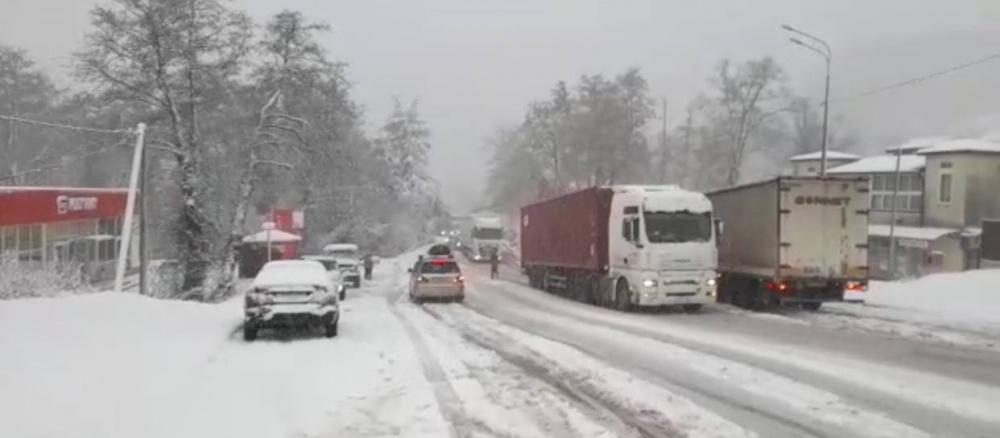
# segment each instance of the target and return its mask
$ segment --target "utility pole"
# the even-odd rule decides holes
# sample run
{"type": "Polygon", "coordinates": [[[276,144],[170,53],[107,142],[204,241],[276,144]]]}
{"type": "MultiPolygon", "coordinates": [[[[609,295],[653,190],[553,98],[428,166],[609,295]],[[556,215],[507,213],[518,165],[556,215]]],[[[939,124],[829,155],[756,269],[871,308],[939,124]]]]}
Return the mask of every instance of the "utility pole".
{"type": "Polygon", "coordinates": [[[660,148],[661,146],[660,172],[660,183],[665,184],[667,180],[668,153],[667,134],[667,102],[665,97],[661,98],[662,104],[662,116],[661,139],[660,148]]]}
{"type": "Polygon", "coordinates": [[[114,287],[114,292],[121,292],[123,288],[124,277],[131,238],[133,218],[135,210],[135,200],[139,177],[140,169],[140,164],[144,142],[144,138],[146,126],[144,123],[139,123],[136,130],[137,136],[133,159],[125,212],[122,229],[118,254],[114,287]]]}
{"type": "Polygon", "coordinates": [[[140,295],[148,295],[147,282],[147,260],[148,256],[147,241],[147,221],[150,217],[147,213],[147,202],[148,194],[146,190],[147,186],[148,168],[148,153],[143,149],[140,158],[139,193],[140,208],[139,233],[139,291],[140,295]]]}
{"type": "Polygon", "coordinates": [[[787,25],[782,25],[781,28],[787,31],[804,37],[821,45],[823,49],[818,48],[799,39],[794,37],[788,38],[791,42],[806,48],[818,54],[823,57],[825,61],[826,71],[823,111],[823,121],[821,147],[820,177],[826,177],[827,161],[827,157],[829,98],[831,75],[831,70],[832,50],[827,42],[815,36],[787,25]]]}
{"type": "Polygon", "coordinates": [[[897,205],[897,200],[901,176],[901,161],[902,147],[897,147],[896,154],[894,185],[891,200],[889,232],[889,269],[890,279],[895,279],[897,274],[896,243],[895,232],[897,205]]]}

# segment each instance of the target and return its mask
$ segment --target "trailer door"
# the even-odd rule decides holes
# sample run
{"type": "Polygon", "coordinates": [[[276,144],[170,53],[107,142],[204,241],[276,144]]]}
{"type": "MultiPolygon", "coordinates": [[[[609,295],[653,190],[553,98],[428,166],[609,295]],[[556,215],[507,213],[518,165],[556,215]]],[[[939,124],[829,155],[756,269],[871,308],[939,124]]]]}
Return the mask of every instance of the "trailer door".
{"type": "Polygon", "coordinates": [[[868,183],[863,179],[807,179],[792,178],[781,180],[780,196],[780,242],[779,257],[782,277],[831,278],[867,278],[868,183]]]}

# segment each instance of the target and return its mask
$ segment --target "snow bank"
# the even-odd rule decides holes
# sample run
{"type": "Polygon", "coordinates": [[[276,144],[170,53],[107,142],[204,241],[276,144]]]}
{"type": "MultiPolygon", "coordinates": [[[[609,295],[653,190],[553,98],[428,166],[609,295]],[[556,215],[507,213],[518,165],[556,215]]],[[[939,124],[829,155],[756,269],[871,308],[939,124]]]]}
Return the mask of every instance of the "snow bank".
{"type": "Polygon", "coordinates": [[[1000,333],[1000,269],[991,269],[952,273],[937,274],[910,281],[888,282],[872,282],[865,297],[866,304],[863,309],[882,313],[887,317],[931,323],[994,333],[1000,333]]]}
{"type": "Polygon", "coordinates": [[[245,343],[239,336],[242,313],[240,298],[217,304],[152,299],[132,294],[102,293],[54,298],[0,301],[0,435],[7,437],[97,437],[108,438],[348,436],[386,436],[447,437],[449,428],[441,417],[429,383],[422,377],[419,362],[401,327],[386,309],[384,298],[360,290],[352,292],[342,306],[343,314],[338,338],[265,334],[255,343],[245,343]]]}
{"type": "Polygon", "coordinates": [[[0,300],[9,299],[34,297],[51,296],[72,292],[91,291],[90,286],[82,279],[78,265],[45,268],[30,266],[8,257],[0,257],[0,300]]]}

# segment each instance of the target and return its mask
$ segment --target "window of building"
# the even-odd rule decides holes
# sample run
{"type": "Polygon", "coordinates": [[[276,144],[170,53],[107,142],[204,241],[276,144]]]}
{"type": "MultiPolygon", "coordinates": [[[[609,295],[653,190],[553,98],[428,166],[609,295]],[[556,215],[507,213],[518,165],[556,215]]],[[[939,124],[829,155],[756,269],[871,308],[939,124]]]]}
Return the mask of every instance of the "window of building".
{"type": "Polygon", "coordinates": [[[2,230],[0,230],[0,238],[2,238],[2,251],[5,252],[12,251],[10,252],[16,251],[17,247],[17,226],[8,226],[6,227],[2,227],[2,230]]]}
{"type": "Polygon", "coordinates": [[[943,173],[940,175],[939,194],[939,203],[950,203],[952,198],[952,175],[949,173],[943,173]]]}
{"type": "Polygon", "coordinates": [[[885,174],[876,174],[872,176],[872,189],[870,200],[872,210],[891,211],[893,204],[893,195],[896,194],[896,210],[904,212],[919,212],[922,208],[923,183],[920,175],[909,173],[899,175],[899,191],[895,193],[896,181],[896,176],[893,172],[885,174]]]}

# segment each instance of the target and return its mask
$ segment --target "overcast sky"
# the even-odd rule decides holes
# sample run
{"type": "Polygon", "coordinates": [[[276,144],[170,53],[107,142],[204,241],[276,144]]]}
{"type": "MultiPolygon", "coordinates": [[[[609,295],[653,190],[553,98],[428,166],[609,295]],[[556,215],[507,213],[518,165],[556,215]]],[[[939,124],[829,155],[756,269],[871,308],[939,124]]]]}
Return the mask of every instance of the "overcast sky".
{"type": "MultiPolygon", "coordinates": [[[[653,96],[668,99],[668,121],[673,125],[686,102],[705,88],[706,78],[721,57],[741,59],[771,55],[787,70],[796,93],[817,98],[822,90],[822,61],[815,55],[788,43],[778,25],[787,23],[828,39],[834,50],[833,96],[851,96],[875,87],[1000,52],[1000,0],[732,0],[728,1],[652,0],[424,0],[284,0],[243,0],[234,2],[260,21],[284,8],[300,10],[313,19],[327,22],[335,30],[323,41],[334,58],[348,63],[355,99],[365,106],[370,129],[386,117],[394,95],[404,100],[418,99],[435,138],[431,167],[446,201],[460,212],[480,204],[490,152],[483,145],[497,127],[519,122],[528,101],[544,98],[556,80],[573,81],[582,74],[603,73],[611,77],[631,66],[639,67],[649,81],[653,96]]],[[[1000,129],[1000,62],[995,62],[870,98],[844,100],[831,108],[862,135],[867,148],[874,150],[911,136],[942,134],[968,134],[1000,129]]],[[[64,85],[70,85],[67,65],[89,25],[88,10],[99,0],[0,0],[0,43],[24,47],[64,85]]]]}

